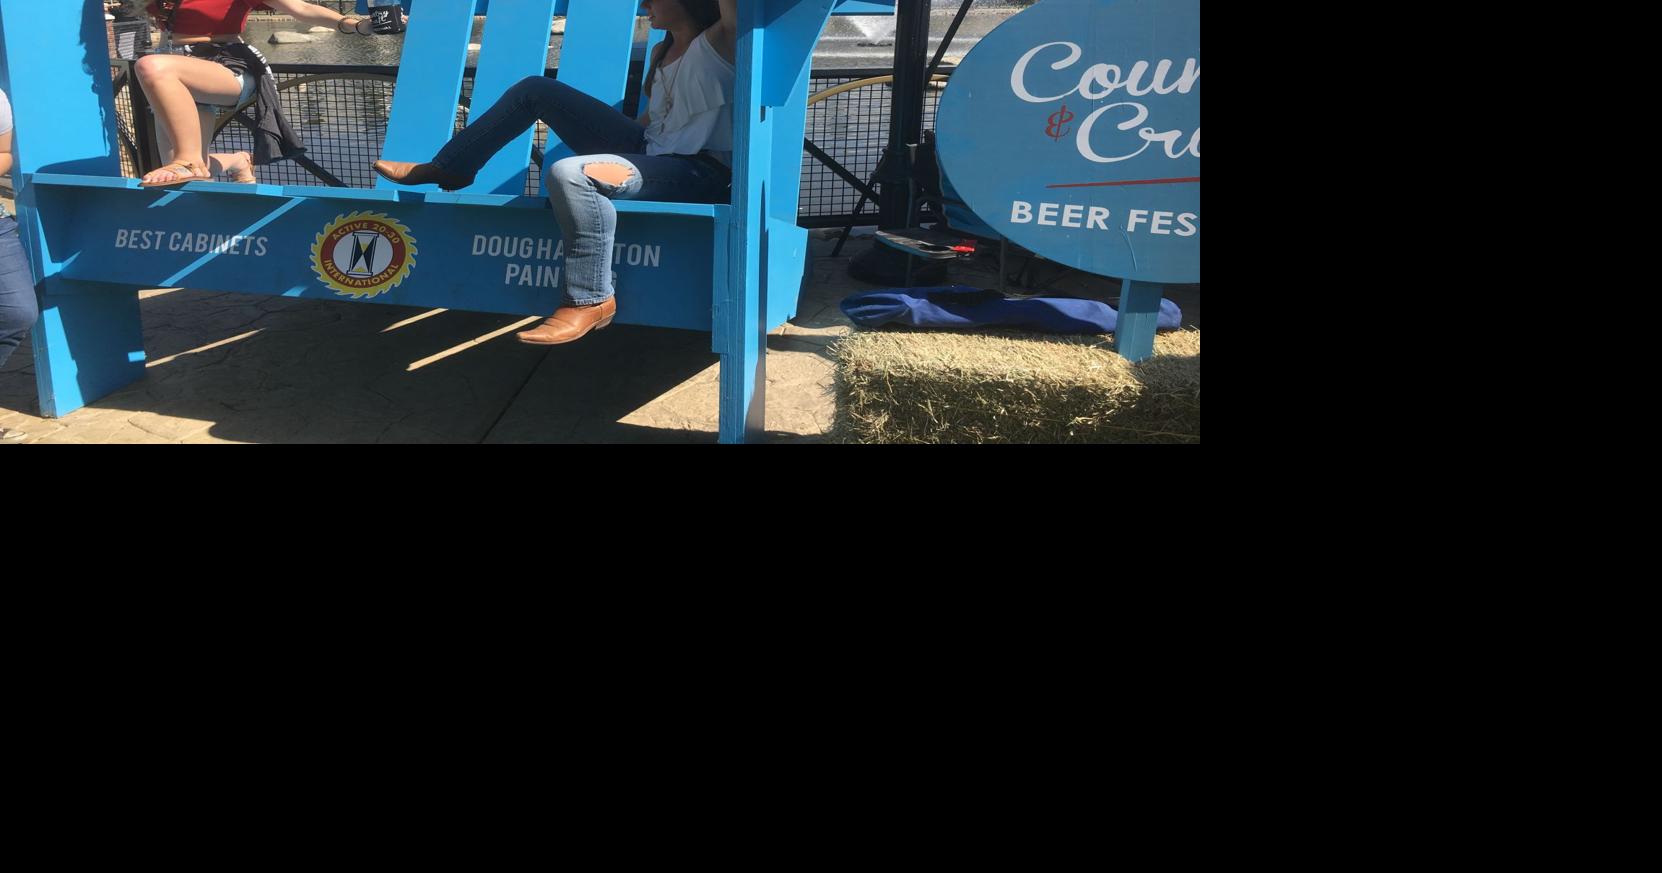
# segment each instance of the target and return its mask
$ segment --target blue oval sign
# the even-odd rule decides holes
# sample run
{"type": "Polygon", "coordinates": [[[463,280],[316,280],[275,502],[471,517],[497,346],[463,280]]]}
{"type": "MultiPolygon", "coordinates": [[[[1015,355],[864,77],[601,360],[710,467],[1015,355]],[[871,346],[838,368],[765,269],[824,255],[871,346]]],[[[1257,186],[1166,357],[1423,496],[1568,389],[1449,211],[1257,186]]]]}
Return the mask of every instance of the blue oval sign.
{"type": "Polygon", "coordinates": [[[1055,261],[1098,274],[1149,282],[1184,283],[1200,281],[1200,0],[1042,0],[985,36],[954,72],[940,102],[937,122],[939,159],[952,185],[973,212],[1013,241],[1055,261]]]}

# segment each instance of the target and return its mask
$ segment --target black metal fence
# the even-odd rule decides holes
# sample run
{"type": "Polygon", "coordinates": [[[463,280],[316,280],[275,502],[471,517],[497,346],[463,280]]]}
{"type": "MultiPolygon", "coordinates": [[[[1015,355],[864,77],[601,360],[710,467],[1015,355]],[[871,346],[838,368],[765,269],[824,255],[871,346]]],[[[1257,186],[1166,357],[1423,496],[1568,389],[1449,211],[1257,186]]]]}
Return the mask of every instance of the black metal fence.
{"type": "MultiPolygon", "coordinates": [[[[397,75],[397,67],[273,64],[283,108],[309,147],[305,158],[256,168],[259,181],[270,184],[372,187],[375,178],[369,166],[380,156],[397,75]]],[[[891,88],[888,83],[872,83],[809,104],[805,136],[822,153],[860,179],[869,181],[887,144],[891,88]]],[[[860,199],[859,191],[828,165],[804,149],[798,223],[807,226],[837,226],[847,223],[860,199]]],[[[131,86],[130,61],[112,60],[123,171],[130,176],[161,163],[154,152],[153,123],[141,90],[131,86]]],[[[250,112],[237,117],[220,116],[222,126],[212,143],[212,152],[248,151],[252,145],[250,112]]],[[[811,74],[810,95],[863,79],[887,75],[884,69],[818,69],[811,74]]],[[[525,194],[537,194],[546,128],[538,123],[533,159],[525,194]]],[[[473,69],[466,72],[457,117],[458,130],[465,122],[471,98],[473,69]]],[[[924,127],[932,129],[940,91],[933,87],[926,92],[924,127]]],[[[633,106],[639,90],[639,62],[633,67],[624,106],[633,106]]],[[[861,211],[875,223],[875,204],[867,203],[861,211]]],[[[424,156],[393,156],[414,160],[424,156]]]]}

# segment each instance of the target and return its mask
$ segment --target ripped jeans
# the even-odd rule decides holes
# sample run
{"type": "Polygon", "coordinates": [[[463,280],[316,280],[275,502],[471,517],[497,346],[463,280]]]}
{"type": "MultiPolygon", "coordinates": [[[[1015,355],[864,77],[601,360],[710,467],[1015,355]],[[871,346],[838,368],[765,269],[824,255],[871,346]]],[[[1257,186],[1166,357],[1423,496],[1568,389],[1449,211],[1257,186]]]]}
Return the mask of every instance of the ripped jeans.
{"type": "Polygon", "coordinates": [[[512,86],[495,105],[453,137],[430,163],[460,175],[471,177],[499,150],[540,119],[578,155],[554,162],[546,182],[552,207],[564,237],[564,294],[575,305],[597,304],[613,296],[612,267],[617,216],[611,199],[636,199],[677,202],[718,203],[728,200],[729,174],[722,168],[694,156],[644,154],[645,130],[639,124],[596,99],[554,79],[534,75],[512,86]],[[595,179],[584,170],[596,164],[622,167],[623,182],[615,185],[603,180],[617,171],[600,168],[595,179]]]}

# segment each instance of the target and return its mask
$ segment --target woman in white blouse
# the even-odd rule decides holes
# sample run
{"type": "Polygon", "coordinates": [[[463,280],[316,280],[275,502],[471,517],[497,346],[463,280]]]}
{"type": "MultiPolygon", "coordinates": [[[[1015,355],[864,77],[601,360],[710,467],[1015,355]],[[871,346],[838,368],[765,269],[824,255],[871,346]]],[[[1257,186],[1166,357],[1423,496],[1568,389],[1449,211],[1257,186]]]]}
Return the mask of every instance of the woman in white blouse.
{"type": "Polygon", "coordinates": [[[652,58],[645,85],[649,106],[636,120],[559,81],[541,76],[526,78],[508,90],[495,105],[457,135],[430,162],[417,164],[382,160],[373,165],[380,175],[405,185],[434,183],[449,191],[467,186],[492,155],[540,120],[579,155],[554,162],[547,185],[553,210],[564,236],[565,266],[563,273],[565,304],[536,328],[516,335],[524,343],[547,345],[570,342],[611,322],[616,310],[610,268],[617,215],[611,199],[639,199],[681,202],[726,202],[730,183],[736,0],[646,0],[641,5],[652,26],[668,32],[652,58]]]}

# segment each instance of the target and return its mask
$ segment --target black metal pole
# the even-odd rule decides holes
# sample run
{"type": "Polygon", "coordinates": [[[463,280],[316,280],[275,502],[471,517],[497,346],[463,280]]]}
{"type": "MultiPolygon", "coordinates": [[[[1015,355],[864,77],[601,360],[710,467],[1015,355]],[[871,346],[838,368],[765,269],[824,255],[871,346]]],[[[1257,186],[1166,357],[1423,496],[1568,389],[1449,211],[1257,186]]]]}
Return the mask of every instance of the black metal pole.
{"type": "Polygon", "coordinates": [[[939,67],[945,55],[951,46],[957,32],[974,0],[964,0],[947,30],[934,56],[927,67],[926,82],[931,79],[939,67]]]}
{"type": "Polygon", "coordinates": [[[866,200],[878,196],[867,184],[852,173],[839,162],[826,153],[810,140],[804,138],[804,150],[862,195],[853,212],[858,213],[866,200]]]}
{"type": "Polygon", "coordinates": [[[907,162],[907,146],[918,144],[921,140],[930,18],[930,0],[898,0],[897,4],[893,86],[888,147],[886,157],[890,171],[882,181],[879,225],[884,228],[902,228],[910,225],[909,209],[911,168],[907,162]]]}

